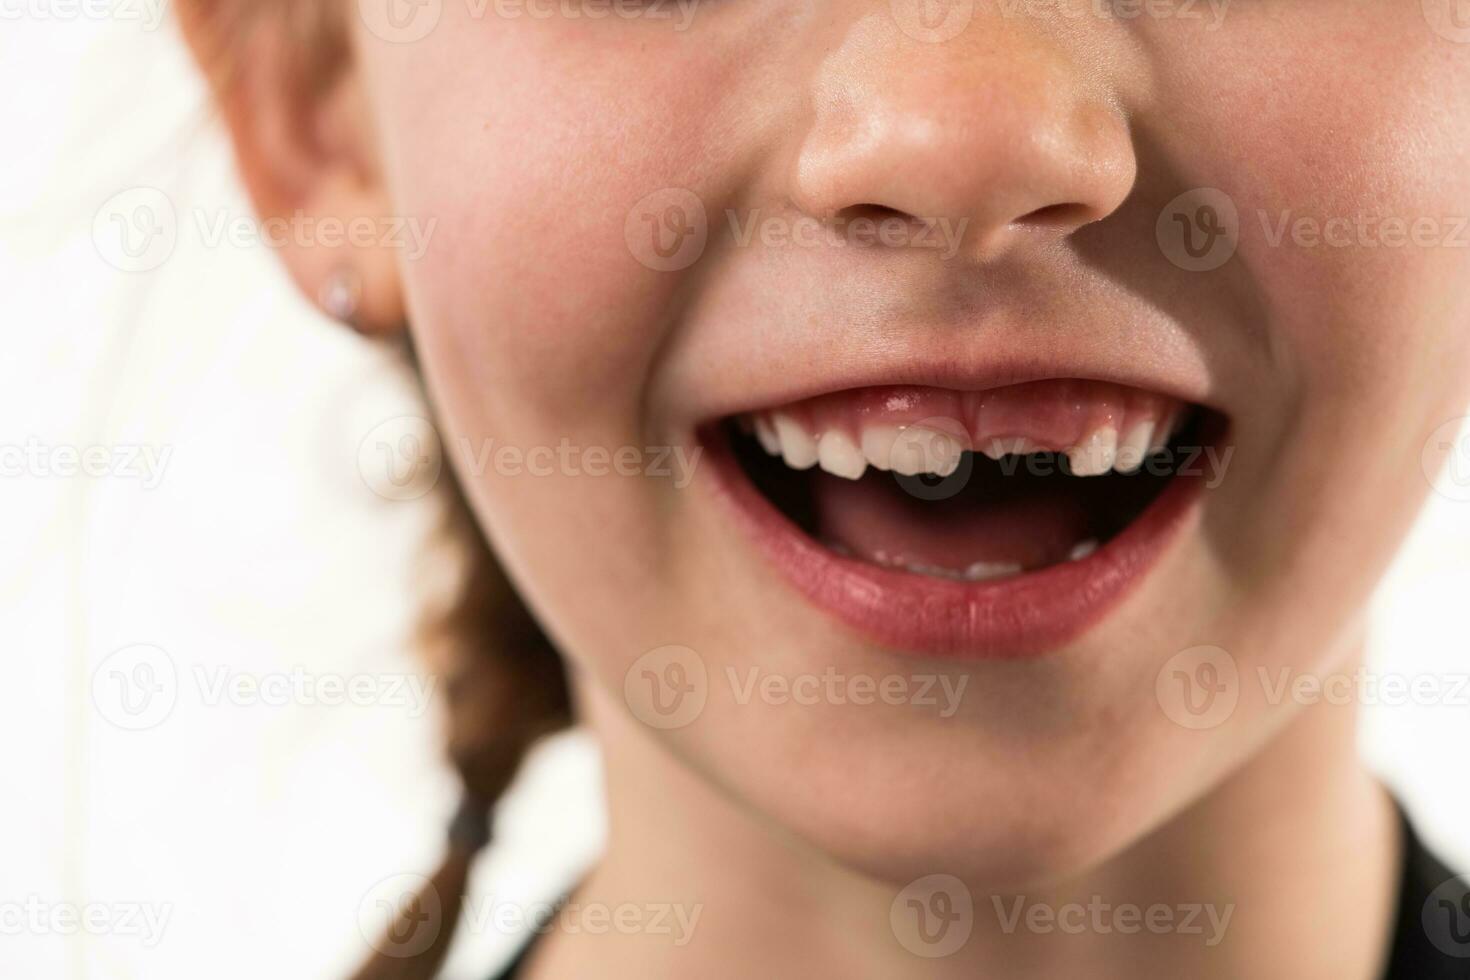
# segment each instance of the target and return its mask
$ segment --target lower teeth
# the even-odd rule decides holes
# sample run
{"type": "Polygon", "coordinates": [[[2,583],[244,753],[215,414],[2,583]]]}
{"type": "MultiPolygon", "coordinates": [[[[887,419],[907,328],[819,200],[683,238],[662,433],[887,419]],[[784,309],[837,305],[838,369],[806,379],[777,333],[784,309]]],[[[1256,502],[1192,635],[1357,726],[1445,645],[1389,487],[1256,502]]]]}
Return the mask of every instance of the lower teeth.
{"type": "Polygon", "coordinates": [[[1023,573],[1024,569],[1020,564],[976,562],[963,570],[957,570],[928,565],[923,563],[898,560],[886,560],[881,556],[877,559],[880,564],[919,574],[959,581],[978,582],[995,580],[1012,577],[1023,573]]]}
{"type": "Polygon", "coordinates": [[[1024,570],[1021,565],[1012,563],[996,563],[976,562],[967,568],[959,577],[969,581],[985,581],[1011,577],[1021,574],[1024,570]]]}
{"type": "Polygon", "coordinates": [[[1095,539],[1089,539],[1078,543],[1069,554],[1068,560],[1073,562],[1082,560],[1090,556],[1096,552],[1101,544],[1095,539]]]}
{"type": "MultiPolygon", "coordinates": [[[[880,551],[872,555],[870,560],[882,566],[930,576],[958,581],[976,582],[997,580],[1017,576],[1027,571],[1020,563],[977,561],[961,571],[909,560],[880,551]]],[[[1080,561],[1094,554],[1101,545],[1096,539],[1087,539],[1073,546],[1066,561],[1073,562],[1080,561]]],[[[842,544],[831,541],[823,541],[824,545],[836,554],[846,557],[853,557],[851,550],[842,544]]]]}

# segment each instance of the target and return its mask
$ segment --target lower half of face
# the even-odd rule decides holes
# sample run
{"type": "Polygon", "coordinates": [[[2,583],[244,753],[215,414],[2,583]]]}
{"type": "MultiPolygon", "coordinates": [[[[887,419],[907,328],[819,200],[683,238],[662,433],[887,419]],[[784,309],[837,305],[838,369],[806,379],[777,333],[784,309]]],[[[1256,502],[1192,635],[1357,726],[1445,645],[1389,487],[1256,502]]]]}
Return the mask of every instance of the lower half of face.
{"type": "Polygon", "coordinates": [[[851,864],[898,878],[935,865],[1019,883],[1097,862],[1217,783],[1301,708],[1269,699],[1258,678],[1324,671],[1350,652],[1358,612],[1430,487],[1436,433],[1461,413],[1470,333],[1470,170],[1464,167],[1470,51],[1415,4],[1304,4],[1290,13],[1232,6],[1207,18],[1101,15],[1093,4],[937,26],[894,4],[703,4],[688,21],[554,17],[484,21],[456,12],[415,45],[364,44],[392,184],[403,213],[440,218],[427,254],[404,266],[415,332],[452,455],[495,547],[567,655],[656,738],[740,801],[851,864]]]}

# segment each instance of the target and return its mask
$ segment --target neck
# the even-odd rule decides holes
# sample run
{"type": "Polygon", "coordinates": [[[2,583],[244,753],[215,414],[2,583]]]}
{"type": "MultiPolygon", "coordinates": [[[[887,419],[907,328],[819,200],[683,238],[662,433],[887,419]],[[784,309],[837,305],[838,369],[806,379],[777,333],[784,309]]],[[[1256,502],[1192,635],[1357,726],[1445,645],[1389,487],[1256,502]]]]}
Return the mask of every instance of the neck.
{"type": "Polygon", "coordinates": [[[638,907],[638,919],[624,928],[557,933],[540,945],[528,973],[535,980],[591,975],[607,977],[805,975],[1041,978],[1072,974],[1104,978],[1155,975],[1205,978],[1273,975],[1340,980],[1369,980],[1381,974],[1392,930],[1400,854],[1393,805],[1356,757],[1355,711],[1323,702],[1303,709],[1261,752],[1203,798],[1099,867],[1026,894],[993,896],[979,883],[967,883],[973,898],[973,929],[961,949],[943,958],[919,959],[895,940],[889,911],[901,883],[875,880],[838,865],[744,810],[666,750],[598,692],[584,692],[584,713],[605,746],[610,828],[606,856],[572,901],[583,910],[638,907]]]}

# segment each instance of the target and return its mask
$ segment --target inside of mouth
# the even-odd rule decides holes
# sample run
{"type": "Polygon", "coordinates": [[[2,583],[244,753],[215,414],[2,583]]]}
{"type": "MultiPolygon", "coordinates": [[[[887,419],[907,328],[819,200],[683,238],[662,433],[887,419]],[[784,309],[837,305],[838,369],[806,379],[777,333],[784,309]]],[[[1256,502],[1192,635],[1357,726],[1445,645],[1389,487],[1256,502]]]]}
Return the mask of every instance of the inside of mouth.
{"type": "Polygon", "coordinates": [[[991,459],[982,453],[966,452],[955,474],[904,476],[870,467],[858,480],[848,480],[814,468],[796,470],[762,450],[753,437],[732,422],[727,435],[744,472],[760,492],[801,530],[836,553],[910,572],[967,581],[1007,578],[1090,556],[1139,519],[1176,476],[1187,456],[1180,447],[1198,444],[1199,411],[1164,448],[1150,456],[1135,472],[1075,477],[1064,454],[1042,452],[991,459]]]}

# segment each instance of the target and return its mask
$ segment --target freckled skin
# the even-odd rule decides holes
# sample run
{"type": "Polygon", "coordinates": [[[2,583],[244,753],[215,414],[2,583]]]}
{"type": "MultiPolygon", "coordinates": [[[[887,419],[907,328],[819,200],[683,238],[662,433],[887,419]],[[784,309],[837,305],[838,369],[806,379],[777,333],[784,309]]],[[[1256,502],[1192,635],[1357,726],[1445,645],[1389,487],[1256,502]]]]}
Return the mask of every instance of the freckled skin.
{"type": "Polygon", "coordinates": [[[1419,456],[1431,431],[1462,412],[1470,376],[1470,245],[1306,247],[1270,239],[1282,217],[1452,217],[1470,212],[1470,48],[1434,34],[1416,1],[1236,0],[1219,24],[1012,16],[980,3],[967,30],[940,45],[905,36],[884,4],[731,1],[701,6],[688,32],[641,20],[474,20],[453,3],[430,38],[405,46],[358,38],[394,209],[442,219],[425,258],[401,267],[415,339],[452,448],[462,439],[520,445],[693,446],[695,426],[801,381],[919,360],[1043,362],[1063,354],[1165,379],[1231,416],[1237,454],[1199,522],[1120,610],[1071,646],[1036,664],[915,666],[845,630],[788,589],[732,527],[701,470],[686,490],[657,479],[470,475],[468,488],[485,530],[576,669],[581,696],[608,748],[616,842],[641,819],[663,826],[624,786],[658,782],[667,824],[705,820],[744,842],[765,831],[836,864],[895,886],[940,868],[985,888],[1042,887],[1097,868],[1238,784],[1259,796],[1295,781],[1272,764],[1300,742],[1350,752],[1350,730],[1325,717],[1244,693],[1230,721],[1205,732],[1185,732],[1159,709],[1154,681],[1169,656],[1200,643],[1228,649],[1242,669],[1328,670],[1357,656],[1361,608],[1428,491],[1419,456]],[[876,676],[926,669],[970,677],[967,695],[951,718],[906,708],[736,704],[722,680],[726,669],[795,674],[829,667],[876,676]],[[964,252],[946,263],[920,250],[732,246],[725,212],[793,219],[862,207],[969,220],[964,252]],[[696,649],[717,682],[697,723],[651,736],[625,716],[624,673],[646,651],[672,642],[696,649]],[[1189,273],[1163,255],[1154,228],[1165,204],[1196,186],[1221,189],[1239,209],[1239,249],[1220,270],[1189,273]],[[640,264],[627,243],[627,215],[642,198],[667,187],[693,191],[709,214],[710,244],[693,267],[664,273],[640,264]]]}

